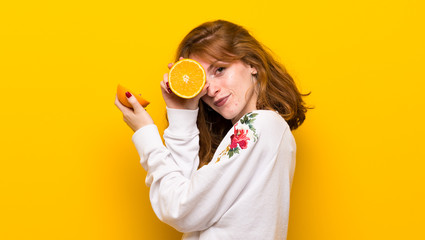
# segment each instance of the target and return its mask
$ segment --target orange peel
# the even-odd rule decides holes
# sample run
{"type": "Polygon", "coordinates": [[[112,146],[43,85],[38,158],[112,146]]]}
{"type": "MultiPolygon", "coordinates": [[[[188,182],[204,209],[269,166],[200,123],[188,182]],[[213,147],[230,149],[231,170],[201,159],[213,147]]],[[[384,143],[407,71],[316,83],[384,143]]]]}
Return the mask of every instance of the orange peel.
{"type": "Polygon", "coordinates": [[[141,105],[144,107],[148,106],[150,102],[141,97],[140,95],[134,94],[128,89],[119,84],[118,83],[117,92],[117,96],[119,101],[125,106],[129,108],[133,108],[131,104],[129,103],[127,98],[126,96],[126,92],[130,92],[137,100],[140,104],[141,105]]]}

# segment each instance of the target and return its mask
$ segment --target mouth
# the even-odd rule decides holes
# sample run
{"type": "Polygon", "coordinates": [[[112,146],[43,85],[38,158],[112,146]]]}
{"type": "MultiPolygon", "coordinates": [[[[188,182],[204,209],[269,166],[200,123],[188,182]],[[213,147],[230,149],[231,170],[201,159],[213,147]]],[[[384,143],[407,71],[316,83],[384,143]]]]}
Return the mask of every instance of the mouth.
{"type": "Polygon", "coordinates": [[[214,104],[216,107],[220,107],[224,105],[227,101],[230,95],[230,94],[226,96],[221,98],[214,102],[214,104]]]}

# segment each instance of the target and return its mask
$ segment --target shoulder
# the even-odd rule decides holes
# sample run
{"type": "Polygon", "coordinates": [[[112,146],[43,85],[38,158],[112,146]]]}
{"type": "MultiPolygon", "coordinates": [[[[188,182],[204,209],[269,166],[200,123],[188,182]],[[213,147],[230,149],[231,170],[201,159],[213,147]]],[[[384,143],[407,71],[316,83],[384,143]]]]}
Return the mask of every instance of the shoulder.
{"type": "Polygon", "coordinates": [[[289,126],[282,116],[276,112],[271,110],[256,110],[247,114],[239,120],[241,123],[248,122],[252,124],[256,129],[264,134],[282,132],[289,130],[289,126]]]}
{"type": "Polygon", "coordinates": [[[296,148],[296,145],[294,137],[288,124],[282,116],[277,112],[270,110],[257,110],[252,113],[257,113],[256,118],[256,122],[254,126],[257,132],[258,139],[258,143],[264,151],[268,151],[272,152],[277,151],[283,152],[294,153],[296,148]]]}
{"type": "Polygon", "coordinates": [[[214,156],[215,162],[219,162],[224,157],[230,158],[241,155],[246,156],[250,156],[252,153],[252,149],[258,149],[256,151],[272,153],[271,152],[278,148],[285,132],[290,132],[289,127],[285,120],[276,112],[267,110],[256,110],[246,114],[234,124],[218,147],[214,156]]]}
{"type": "Polygon", "coordinates": [[[250,135],[254,136],[254,140],[260,138],[267,139],[271,141],[279,141],[285,133],[290,133],[290,129],[287,123],[277,112],[269,110],[256,110],[246,114],[236,123],[234,127],[235,131],[242,130],[247,131],[250,135]]]}

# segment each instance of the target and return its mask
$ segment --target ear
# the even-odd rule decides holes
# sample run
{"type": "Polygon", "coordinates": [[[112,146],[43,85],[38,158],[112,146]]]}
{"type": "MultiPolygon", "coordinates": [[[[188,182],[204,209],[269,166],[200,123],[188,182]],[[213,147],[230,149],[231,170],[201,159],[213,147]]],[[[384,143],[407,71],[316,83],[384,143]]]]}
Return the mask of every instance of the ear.
{"type": "Polygon", "coordinates": [[[250,64],[251,71],[251,75],[256,75],[257,73],[257,69],[251,65],[250,64]]]}

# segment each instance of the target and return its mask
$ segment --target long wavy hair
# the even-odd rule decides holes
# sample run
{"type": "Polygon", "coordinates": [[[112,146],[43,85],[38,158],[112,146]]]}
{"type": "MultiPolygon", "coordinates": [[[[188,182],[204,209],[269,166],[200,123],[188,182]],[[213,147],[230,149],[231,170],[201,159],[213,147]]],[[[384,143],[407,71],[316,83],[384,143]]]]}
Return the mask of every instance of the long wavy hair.
{"type": "MultiPolygon", "coordinates": [[[[258,92],[257,109],[265,109],[277,111],[287,122],[291,130],[298,128],[305,121],[305,114],[308,108],[305,104],[302,98],[310,94],[301,94],[297,88],[293,79],[279,62],[275,60],[270,51],[258,41],[243,27],[227,21],[221,20],[217,20],[204,23],[195,28],[187,34],[180,44],[177,50],[175,61],[178,61],[179,57],[188,58],[192,55],[207,59],[214,59],[226,62],[230,62],[239,60],[251,66],[256,68],[257,72],[255,76],[258,83],[258,92]]],[[[201,100],[199,103],[199,112],[197,121],[197,125],[200,132],[200,148],[199,155],[200,161],[199,168],[209,163],[222,139],[233,125],[230,120],[225,119],[201,100]]]]}

